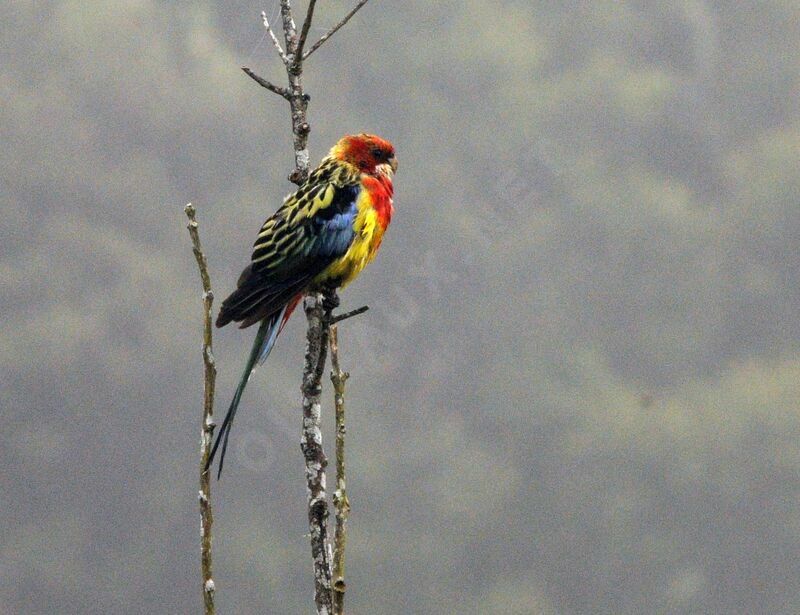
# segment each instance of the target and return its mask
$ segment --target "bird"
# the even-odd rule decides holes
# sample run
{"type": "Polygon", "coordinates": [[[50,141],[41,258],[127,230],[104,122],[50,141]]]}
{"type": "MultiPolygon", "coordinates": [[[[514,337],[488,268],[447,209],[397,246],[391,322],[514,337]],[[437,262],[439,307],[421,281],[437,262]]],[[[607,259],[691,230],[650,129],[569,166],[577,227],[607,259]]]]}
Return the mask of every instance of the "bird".
{"type": "Polygon", "coordinates": [[[394,146],[377,135],[362,133],[342,137],[303,182],[262,225],[253,246],[251,261],[240,275],[236,288],[222,303],[216,322],[218,328],[235,321],[242,329],[260,323],[243,372],[206,464],[207,471],[221,445],[217,479],[221,475],[231,429],[244,390],[257,365],[264,364],[294,309],[306,294],[321,291],[332,293],[352,282],[376,255],[393,214],[393,177],[398,167],[394,146]]]}

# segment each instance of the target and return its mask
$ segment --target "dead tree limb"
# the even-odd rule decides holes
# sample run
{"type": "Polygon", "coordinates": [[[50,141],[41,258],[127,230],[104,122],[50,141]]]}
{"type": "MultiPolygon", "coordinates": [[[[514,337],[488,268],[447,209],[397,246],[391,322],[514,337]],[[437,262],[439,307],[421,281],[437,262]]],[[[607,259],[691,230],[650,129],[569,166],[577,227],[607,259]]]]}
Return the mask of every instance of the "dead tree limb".
{"type": "Polygon", "coordinates": [[[333,27],[315,43],[312,46],[303,56],[303,60],[309,57],[312,53],[318,49],[340,29],[350,21],[350,19],[370,0],[360,0],[354,8],[339,22],[333,27]]]}
{"type": "Polygon", "coordinates": [[[345,386],[350,374],[341,369],[339,360],[338,329],[337,325],[330,325],[329,342],[332,367],[330,377],[334,388],[336,437],[335,451],[336,455],[336,486],[333,497],[336,522],[334,535],[333,566],[332,574],[333,584],[333,615],[344,615],[344,600],[346,587],[345,578],[345,553],[347,537],[346,528],[350,507],[346,486],[345,443],[346,428],[345,421],[345,386]]]}
{"type": "Polygon", "coordinates": [[[261,86],[271,91],[288,100],[289,96],[289,93],[287,89],[277,86],[259,76],[254,73],[247,67],[243,67],[242,70],[261,86]]]}
{"type": "Polygon", "coordinates": [[[266,12],[262,11],[261,15],[263,24],[275,47],[281,59],[285,65],[288,65],[289,61],[279,41],[271,27],[269,22],[267,16],[266,12]]]}
{"type": "Polygon", "coordinates": [[[303,425],[301,440],[301,448],[304,454],[307,484],[308,516],[315,582],[315,602],[318,613],[332,614],[331,555],[327,521],[329,514],[326,490],[326,473],[327,460],[322,445],[321,418],[321,379],[326,359],[328,335],[325,300],[321,293],[313,293],[306,298],[304,306],[308,322],[307,341],[302,389],[303,425]]]}
{"type": "Polygon", "coordinates": [[[199,495],[201,522],[201,565],[204,606],[206,615],[213,615],[215,611],[214,597],[215,589],[212,573],[212,533],[213,517],[211,505],[210,474],[207,468],[215,425],[213,417],[213,409],[215,388],[216,368],[212,350],[212,313],[213,295],[207,261],[201,246],[195,209],[190,202],[184,210],[189,220],[187,227],[192,240],[193,250],[199,269],[203,291],[202,299],[204,308],[203,329],[204,395],[203,412],[200,445],[200,486],[199,495]]]}
{"type": "MultiPolygon", "coordinates": [[[[334,290],[324,290],[308,295],[304,304],[308,323],[306,353],[302,384],[303,426],[301,446],[304,455],[308,493],[308,514],[315,581],[315,602],[318,615],[331,615],[333,611],[332,572],[332,552],[328,534],[327,521],[329,514],[327,498],[325,469],[327,462],[322,445],[320,393],[327,352],[329,329],[334,319],[330,313],[339,303],[334,290]]],[[[245,73],[263,87],[288,101],[290,108],[295,167],[287,178],[299,186],[309,177],[309,162],[308,139],[310,128],[307,118],[307,111],[310,98],[304,91],[302,79],[305,59],[347,23],[369,0],[360,0],[348,14],[319,40],[306,50],[306,46],[316,7],[316,0],[310,0],[299,32],[295,21],[291,0],[280,0],[280,12],[285,45],[281,44],[266,16],[262,12],[262,21],[285,68],[287,86],[279,86],[257,75],[247,67],[241,68],[245,73]]],[[[341,316],[342,319],[364,312],[366,307],[341,316]]]]}
{"type": "Polygon", "coordinates": [[[309,169],[309,154],[307,146],[310,127],[307,118],[307,108],[310,97],[304,92],[302,78],[305,60],[349,21],[370,0],[359,0],[354,8],[306,51],[306,45],[312,22],[317,0],[310,0],[304,21],[298,34],[290,0],[280,0],[280,11],[283,28],[285,48],[280,42],[265,14],[262,11],[262,21],[286,70],[288,87],[278,86],[256,74],[249,67],[242,67],[243,71],[263,87],[287,100],[290,105],[295,161],[295,168],[289,176],[290,181],[300,186],[307,177],[309,169]]]}
{"type": "Polygon", "coordinates": [[[369,310],[369,306],[366,305],[359,308],[332,317],[329,324],[334,325],[342,321],[353,317],[361,314],[369,310]]]}

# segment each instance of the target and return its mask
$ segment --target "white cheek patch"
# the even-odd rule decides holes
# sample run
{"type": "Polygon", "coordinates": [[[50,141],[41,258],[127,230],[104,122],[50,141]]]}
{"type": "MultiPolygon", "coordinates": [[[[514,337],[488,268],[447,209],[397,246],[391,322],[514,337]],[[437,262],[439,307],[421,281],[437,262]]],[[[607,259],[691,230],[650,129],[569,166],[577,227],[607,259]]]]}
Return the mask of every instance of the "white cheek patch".
{"type": "Polygon", "coordinates": [[[378,174],[386,176],[390,178],[393,176],[393,169],[388,163],[384,163],[376,166],[376,170],[378,174]]]}

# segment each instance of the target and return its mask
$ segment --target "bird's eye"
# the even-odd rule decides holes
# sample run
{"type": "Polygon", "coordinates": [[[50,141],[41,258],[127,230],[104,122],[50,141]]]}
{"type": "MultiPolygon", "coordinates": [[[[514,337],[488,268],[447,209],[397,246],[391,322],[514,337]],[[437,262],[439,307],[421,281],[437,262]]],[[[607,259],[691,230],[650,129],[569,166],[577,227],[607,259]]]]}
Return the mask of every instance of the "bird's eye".
{"type": "Polygon", "coordinates": [[[371,152],[371,154],[374,158],[379,159],[383,159],[385,156],[384,152],[381,149],[377,148],[373,148],[371,152]]]}

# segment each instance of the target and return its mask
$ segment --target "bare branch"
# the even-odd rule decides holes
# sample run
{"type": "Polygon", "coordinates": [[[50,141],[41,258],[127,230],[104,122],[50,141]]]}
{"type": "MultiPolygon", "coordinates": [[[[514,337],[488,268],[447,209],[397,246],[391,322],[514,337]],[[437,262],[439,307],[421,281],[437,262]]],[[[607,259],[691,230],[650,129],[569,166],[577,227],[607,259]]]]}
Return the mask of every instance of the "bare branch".
{"type": "Polygon", "coordinates": [[[318,614],[328,614],[332,613],[331,576],[331,556],[327,525],[329,513],[326,497],[326,483],[325,470],[327,463],[322,444],[321,419],[321,380],[327,355],[328,331],[327,320],[330,316],[330,309],[320,293],[308,295],[304,305],[308,323],[306,352],[302,386],[303,408],[303,427],[301,446],[305,460],[307,486],[308,516],[315,582],[315,602],[318,614]]]}
{"type": "Polygon", "coordinates": [[[273,43],[281,59],[285,65],[289,65],[289,60],[280,43],[278,39],[272,29],[269,23],[266,12],[262,11],[261,15],[263,24],[273,43]]]}
{"type": "Polygon", "coordinates": [[[299,65],[297,62],[292,61],[296,51],[297,41],[297,34],[290,0],[280,0],[281,15],[283,23],[284,35],[288,57],[290,61],[286,66],[299,65]]]}
{"type": "Polygon", "coordinates": [[[290,94],[288,90],[279,86],[277,86],[257,75],[253,71],[247,67],[242,67],[243,72],[263,87],[288,100],[290,98],[290,94]]]}
{"type": "Polygon", "coordinates": [[[359,0],[356,6],[338,23],[317,41],[303,56],[303,61],[307,58],[320,47],[340,29],[370,0],[359,0]]]}
{"type": "Polygon", "coordinates": [[[309,0],[308,10],[301,30],[295,55],[295,63],[299,63],[304,59],[303,52],[313,18],[313,14],[315,9],[316,0],[309,0]]]}
{"type": "Polygon", "coordinates": [[[361,307],[345,313],[332,317],[328,325],[334,325],[342,321],[361,314],[369,310],[369,306],[365,306],[367,305],[361,307]]]}
{"type": "MultiPolygon", "coordinates": [[[[304,306],[308,322],[306,351],[302,385],[303,409],[303,426],[301,446],[305,460],[310,538],[314,570],[315,592],[314,600],[318,615],[331,615],[336,604],[336,613],[342,614],[344,595],[344,547],[346,538],[344,523],[349,507],[344,486],[344,418],[343,395],[344,379],[336,356],[335,371],[342,390],[335,384],[337,396],[337,489],[334,498],[337,518],[336,545],[337,553],[335,599],[332,584],[332,563],[334,557],[328,535],[328,505],[326,497],[326,472],[327,460],[322,445],[321,418],[321,380],[325,365],[331,325],[367,311],[367,306],[332,318],[331,312],[338,306],[338,297],[332,288],[322,293],[313,293],[307,297],[304,306]]],[[[285,45],[283,50],[263,12],[262,19],[285,65],[288,87],[279,87],[256,75],[249,68],[243,67],[243,71],[263,87],[285,98],[290,106],[295,157],[295,168],[289,176],[290,181],[302,186],[309,173],[308,137],[310,128],[307,118],[308,96],[304,91],[302,80],[304,60],[349,21],[369,0],[362,0],[337,24],[308,50],[304,52],[313,20],[317,0],[310,0],[299,36],[293,15],[291,0],[279,0],[285,45]]]]}
{"type": "Polygon", "coordinates": [[[204,388],[204,401],[201,434],[200,485],[199,495],[201,522],[201,559],[202,585],[205,611],[206,615],[213,615],[215,611],[214,597],[215,587],[212,575],[212,560],[211,553],[213,516],[211,506],[210,476],[207,468],[215,425],[213,417],[213,409],[215,388],[216,368],[212,350],[212,313],[213,295],[207,261],[201,246],[195,209],[190,202],[184,210],[189,220],[187,227],[192,240],[194,254],[197,261],[203,288],[204,321],[203,334],[204,388]]]}
{"type": "Polygon", "coordinates": [[[336,489],[333,496],[335,510],[336,524],[334,536],[333,567],[332,573],[333,587],[333,615],[344,615],[344,600],[346,587],[345,580],[345,553],[347,537],[346,528],[350,507],[346,489],[345,444],[346,427],[345,422],[345,385],[350,373],[342,371],[339,361],[338,332],[336,325],[330,328],[329,340],[332,368],[330,377],[333,384],[335,397],[336,450],[336,489]]]}

